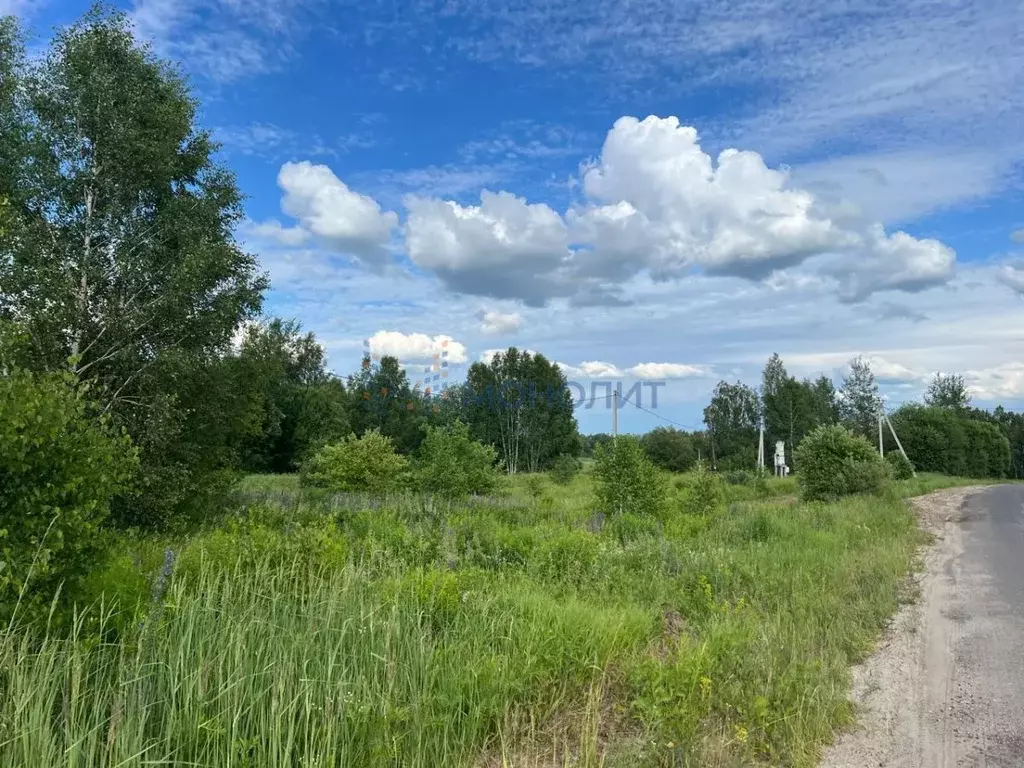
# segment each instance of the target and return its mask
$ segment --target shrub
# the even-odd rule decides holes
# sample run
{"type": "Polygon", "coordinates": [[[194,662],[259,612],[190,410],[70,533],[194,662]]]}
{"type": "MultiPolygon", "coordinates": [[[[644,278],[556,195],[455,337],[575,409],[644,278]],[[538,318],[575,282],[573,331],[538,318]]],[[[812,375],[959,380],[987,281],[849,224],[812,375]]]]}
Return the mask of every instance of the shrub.
{"type": "Polygon", "coordinates": [[[754,474],[747,470],[738,469],[729,471],[724,474],[724,479],[727,484],[732,485],[752,485],[754,478],[754,474]]]}
{"type": "Polygon", "coordinates": [[[595,450],[597,493],[600,510],[607,514],[659,514],[663,511],[666,498],[666,489],[662,479],[653,463],[647,458],[637,438],[630,436],[620,436],[609,443],[600,446],[595,450]]]}
{"type": "Polygon", "coordinates": [[[721,479],[717,474],[708,471],[703,463],[698,463],[693,480],[684,499],[684,510],[691,514],[704,515],[709,514],[724,503],[724,492],[721,479]]]}
{"type": "Polygon", "coordinates": [[[799,480],[802,495],[806,499],[831,499],[858,493],[877,493],[883,489],[888,475],[885,464],[870,443],[865,439],[850,432],[842,426],[820,426],[806,436],[797,448],[796,459],[801,469],[799,480]]]}
{"type": "Polygon", "coordinates": [[[323,446],[303,465],[302,478],[303,483],[314,487],[336,492],[356,491],[382,493],[398,489],[405,483],[409,462],[395,452],[391,439],[374,429],[366,432],[360,439],[352,435],[339,442],[323,446]]]}
{"type": "MultiPolygon", "coordinates": [[[[941,408],[907,404],[898,409],[891,417],[891,423],[898,434],[912,463],[919,471],[942,473],[961,476],[967,473],[967,436],[964,429],[965,420],[957,412],[941,408]]],[[[887,450],[896,451],[896,445],[888,440],[887,450]]]]}
{"type": "Polygon", "coordinates": [[[420,446],[415,469],[415,479],[418,489],[446,497],[461,497],[471,494],[483,494],[492,490],[497,483],[498,473],[495,464],[497,456],[495,449],[472,439],[467,425],[458,420],[448,427],[429,426],[425,428],[425,437],[420,446]]]}
{"type": "Polygon", "coordinates": [[[976,419],[964,418],[964,429],[967,440],[966,464],[968,476],[977,478],[986,477],[1002,477],[1007,474],[1010,462],[1010,451],[1009,442],[997,425],[976,419]]]}
{"type": "Polygon", "coordinates": [[[204,562],[214,564],[218,571],[230,571],[238,567],[247,569],[269,564],[276,568],[300,565],[313,570],[324,568],[341,568],[346,564],[349,552],[347,542],[331,517],[322,515],[316,519],[292,523],[282,529],[267,524],[261,520],[260,509],[255,509],[248,516],[231,520],[222,528],[201,535],[189,541],[175,562],[175,571],[199,576],[204,562]]]}
{"type": "Polygon", "coordinates": [[[913,477],[914,473],[914,468],[909,459],[900,452],[891,452],[885,454],[885,459],[889,467],[893,477],[897,480],[907,480],[913,477]]]}
{"type": "Polygon", "coordinates": [[[568,485],[571,483],[582,468],[582,464],[579,459],[568,454],[560,454],[556,459],[550,471],[551,480],[560,485],[568,485]]]}
{"type": "Polygon", "coordinates": [[[111,498],[125,490],[137,466],[137,456],[127,437],[114,432],[105,417],[98,416],[86,399],[86,390],[69,375],[38,375],[17,369],[0,376],[0,616],[11,613],[20,600],[22,612],[47,606],[61,584],[74,591],[101,550],[101,525],[108,514],[111,498]]]}
{"type": "Polygon", "coordinates": [[[680,472],[688,471],[695,464],[697,457],[692,438],[682,431],[669,427],[659,427],[644,435],[641,439],[641,444],[648,458],[656,465],[669,471],[680,472]]]}
{"type": "MultiPolygon", "coordinates": [[[[892,415],[891,420],[912,463],[917,470],[972,477],[1002,477],[1008,472],[1010,461],[1010,444],[997,425],[989,420],[989,415],[978,411],[963,411],[940,407],[931,407],[909,404],[903,406],[892,415]]],[[[891,445],[890,450],[895,451],[897,446],[891,445]]]]}
{"type": "Polygon", "coordinates": [[[526,474],[523,482],[526,491],[529,496],[534,499],[539,499],[543,494],[545,486],[542,477],[538,474],[526,474]]]}
{"type": "Polygon", "coordinates": [[[762,470],[754,474],[752,483],[755,493],[758,498],[765,499],[771,495],[771,488],[769,485],[767,472],[762,470]]]}

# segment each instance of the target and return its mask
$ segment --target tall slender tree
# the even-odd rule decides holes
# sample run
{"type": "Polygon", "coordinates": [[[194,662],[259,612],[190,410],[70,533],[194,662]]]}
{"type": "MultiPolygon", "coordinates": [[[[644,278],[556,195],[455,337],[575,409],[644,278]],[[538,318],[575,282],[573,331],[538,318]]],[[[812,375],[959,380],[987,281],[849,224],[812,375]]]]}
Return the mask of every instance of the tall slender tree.
{"type": "Polygon", "coordinates": [[[842,420],[852,431],[870,439],[875,435],[877,428],[877,419],[882,407],[882,403],[877,383],[868,363],[863,357],[859,356],[850,361],[850,370],[844,378],[840,391],[839,409],[842,420]]]}
{"type": "Polygon", "coordinates": [[[830,377],[823,374],[812,382],[807,382],[811,391],[815,416],[816,425],[829,425],[837,423],[840,419],[837,395],[836,389],[830,377]]]}
{"type": "Polygon", "coordinates": [[[733,384],[721,380],[715,387],[710,403],[704,410],[704,421],[707,426],[712,460],[715,465],[722,468],[752,468],[756,460],[756,445],[758,424],[761,406],[757,393],[750,387],[740,382],[733,384]]]}
{"type": "Polygon", "coordinates": [[[787,462],[795,462],[796,448],[806,434],[821,423],[833,423],[826,415],[827,407],[821,401],[835,396],[815,390],[818,385],[807,380],[800,381],[788,374],[779,355],[775,353],[767,363],[763,372],[762,395],[766,434],[766,448],[769,452],[777,441],[784,443],[787,462]]]}
{"type": "MultiPolygon", "coordinates": [[[[227,453],[207,451],[212,427],[199,437],[188,425],[218,397],[207,388],[232,382],[218,367],[240,322],[257,314],[266,282],[255,259],[237,246],[232,231],[242,216],[241,196],[232,174],[214,159],[217,147],[208,132],[196,126],[197,104],[181,74],[134,40],[125,15],[97,8],[73,26],[58,31],[45,55],[27,63],[13,22],[4,21],[0,28],[0,196],[8,200],[8,235],[0,241],[0,316],[18,325],[31,341],[23,350],[21,365],[38,370],[68,370],[85,382],[117,423],[127,428],[141,449],[144,483],[130,508],[152,507],[146,520],[158,523],[182,505],[203,497],[194,489],[222,470],[227,453]],[[199,382],[204,386],[203,402],[192,400],[199,382]]],[[[217,441],[236,439],[224,433],[217,441]]]]}

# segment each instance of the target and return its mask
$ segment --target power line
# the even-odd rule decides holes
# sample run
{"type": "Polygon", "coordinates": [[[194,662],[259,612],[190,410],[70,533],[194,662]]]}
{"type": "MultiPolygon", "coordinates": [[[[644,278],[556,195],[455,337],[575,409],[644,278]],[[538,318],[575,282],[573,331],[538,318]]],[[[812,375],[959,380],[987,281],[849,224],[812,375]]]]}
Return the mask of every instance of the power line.
{"type": "Polygon", "coordinates": [[[687,431],[703,431],[700,429],[694,429],[691,425],[687,425],[674,421],[646,408],[638,403],[635,403],[620,394],[618,396],[621,402],[628,403],[641,410],[661,420],[687,431]]]}

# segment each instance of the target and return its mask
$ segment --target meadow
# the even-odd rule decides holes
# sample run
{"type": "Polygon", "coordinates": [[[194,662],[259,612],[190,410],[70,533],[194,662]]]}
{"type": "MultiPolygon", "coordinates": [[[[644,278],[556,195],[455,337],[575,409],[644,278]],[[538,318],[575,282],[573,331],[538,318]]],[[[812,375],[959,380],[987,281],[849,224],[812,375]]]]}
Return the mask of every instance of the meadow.
{"type": "Polygon", "coordinates": [[[382,497],[316,493],[300,488],[296,476],[249,476],[238,486],[233,513],[185,536],[118,536],[110,561],[83,585],[73,614],[52,616],[49,627],[11,625],[0,631],[0,766],[564,766],[815,765],[821,747],[850,722],[849,667],[870,651],[886,620],[909,595],[905,585],[922,537],[903,498],[960,481],[922,475],[879,497],[851,497],[832,504],[797,502],[794,479],[725,486],[725,503],[702,515],[685,512],[693,476],[672,475],[670,510],[660,518],[624,515],[608,518],[594,512],[593,478],[586,471],[564,486],[541,474],[514,477],[492,496],[451,502],[411,493],[382,497]]]}

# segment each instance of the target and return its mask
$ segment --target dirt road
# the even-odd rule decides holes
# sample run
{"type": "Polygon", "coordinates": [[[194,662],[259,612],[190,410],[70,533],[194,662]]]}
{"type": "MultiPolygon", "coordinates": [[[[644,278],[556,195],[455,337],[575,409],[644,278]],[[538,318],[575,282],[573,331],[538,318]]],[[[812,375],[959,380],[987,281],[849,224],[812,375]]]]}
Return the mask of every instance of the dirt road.
{"type": "Polygon", "coordinates": [[[988,488],[952,489],[915,500],[925,527],[938,538],[925,557],[924,570],[919,574],[920,600],[898,612],[875,655],[854,671],[853,696],[858,705],[858,729],[844,735],[825,755],[822,768],[884,768],[1024,767],[1024,486],[1000,486],[988,488]]]}

